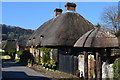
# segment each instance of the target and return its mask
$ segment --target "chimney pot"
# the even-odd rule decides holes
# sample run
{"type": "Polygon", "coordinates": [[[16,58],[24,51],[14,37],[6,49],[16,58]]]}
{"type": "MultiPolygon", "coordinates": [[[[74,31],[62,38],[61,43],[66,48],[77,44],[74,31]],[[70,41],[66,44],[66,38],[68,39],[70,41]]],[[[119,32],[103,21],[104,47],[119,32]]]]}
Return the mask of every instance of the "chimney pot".
{"type": "Polygon", "coordinates": [[[62,12],[62,9],[60,9],[56,8],[55,10],[54,8],[54,12],[62,12]]]}
{"type": "Polygon", "coordinates": [[[66,10],[66,11],[73,12],[76,10],[76,4],[74,3],[69,3],[69,2],[65,4],[66,10]]]}
{"type": "Polygon", "coordinates": [[[62,11],[64,10],[57,8],[55,9],[54,10],[54,18],[55,18],[61,14],[62,14],[62,11]]]}
{"type": "Polygon", "coordinates": [[[68,7],[66,6],[71,7],[76,7],[76,4],[74,3],[69,3],[69,2],[65,4],[65,7],[68,7]]]}

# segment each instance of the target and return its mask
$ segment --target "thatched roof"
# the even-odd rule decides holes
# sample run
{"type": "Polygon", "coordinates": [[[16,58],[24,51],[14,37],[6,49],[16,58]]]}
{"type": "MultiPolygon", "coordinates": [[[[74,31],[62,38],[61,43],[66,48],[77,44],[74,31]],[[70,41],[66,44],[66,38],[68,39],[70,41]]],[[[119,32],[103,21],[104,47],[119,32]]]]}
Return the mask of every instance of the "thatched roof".
{"type": "Polygon", "coordinates": [[[118,41],[117,37],[108,30],[101,28],[95,28],[97,29],[93,29],[89,31],[81,37],[79,39],[75,44],[74,46],[77,47],[95,47],[99,48],[114,47],[118,47],[118,41]]]}
{"type": "Polygon", "coordinates": [[[30,39],[27,44],[29,46],[33,45],[31,44],[35,45],[48,46],[74,46],[75,43],[79,38],[80,37],[88,31],[92,29],[93,29],[93,25],[88,21],[82,17],[82,16],[77,13],[67,12],[68,13],[61,14],[61,15],[46,22],[36,30],[33,34],[29,39],[30,39]]]}
{"type": "Polygon", "coordinates": [[[8,41],[3,41],[3,46],[4,44],[3,49],[6,51],[16,51],[16,41],[14,40],[6,40],[8,41]]]}
{"type": "Polygon", "coordinates": [[[2,40],[1,43],[2,50],[4,48],[7,43],[7,40],[2,40]]]}
{"type": "Polygon", "coordinates": [[[50,19],[50,20],[46,22],[42,25],[36,30],[34,32],[30,37],[27,42],[27,46],[35,45],[39,44],[40,46],[41,33],[45,31],[43,30],[47,28],[46,26],[48,26],[51,22],[52,24],[53,19],[50,19]]]}

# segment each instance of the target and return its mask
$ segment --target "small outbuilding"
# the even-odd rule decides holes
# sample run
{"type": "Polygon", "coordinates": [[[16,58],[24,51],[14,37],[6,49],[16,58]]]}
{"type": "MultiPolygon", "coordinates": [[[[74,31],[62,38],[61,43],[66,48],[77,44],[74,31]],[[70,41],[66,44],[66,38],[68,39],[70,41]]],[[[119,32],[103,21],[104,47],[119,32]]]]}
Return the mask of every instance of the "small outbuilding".
{"type": "MultiPolygon", "coordinates": [[[[84,57],[84,70],[81,71],[83,72],[85,77],[88,78],[106,78],[110,79],[108,78],[113,78],[112,75],[113,77],[112,71],[112,67],[110,68],[106,68],[104,67],[108,67],[108,66],[110,63],[112,49],[117,48],[119,48],[118,42],[118,38],[109,30],[101,28],[97,28],[93,29],[89,31],[81,37],[78,40],[75,44],[74,47],[76,47],[80,49],[83,49],[84,53],[83,51],[84,57]],[[88,55],[91,54],[93,55],[93,57],[92,61],[90,60],[88,61],[88,55]],[[105,64],[103,64],[104,61],[102,60],[105,60],[105,64]],[[93,62],[91,64],[87,62],[91,62],[93,62]],[[102,71],[102,67],[105,68],[102,71]],[[94,76],[96,77],[93,77],[94,76]]],[[[77,64],[81,63],[80,61],[82,60],[78,59],[79,60],[81,60],[77,62],[79,63],[77,64]]],[[[81,69],[83,68],[78,68],[81,69]]],[[[80,65],[79,67],[81,67],[80,65]]]]}
{"type": "Polygon", "coordinates": [[[118,40],[116,36],[109,30],[101,28],[96,28],[94,29],[93,29],[89,31],[88,32],[78,39],[74,46],[76,47],[80,47],[93,48],[110,48],[108,47],[112,48],[111,47],[113,48],[118,47],[118,40]]]}

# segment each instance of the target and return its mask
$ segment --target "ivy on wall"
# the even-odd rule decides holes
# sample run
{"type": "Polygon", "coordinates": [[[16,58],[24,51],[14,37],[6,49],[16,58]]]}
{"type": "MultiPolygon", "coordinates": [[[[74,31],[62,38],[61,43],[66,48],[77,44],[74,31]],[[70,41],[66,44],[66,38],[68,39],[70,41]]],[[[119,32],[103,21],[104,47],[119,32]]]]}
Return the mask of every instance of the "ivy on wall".
{"type": "Polygon", "coordinates": [[[114,78],[116,79],[120,79],[120,58],[118,58],[114,61],[113,66],[113,70],[114,78]]]}

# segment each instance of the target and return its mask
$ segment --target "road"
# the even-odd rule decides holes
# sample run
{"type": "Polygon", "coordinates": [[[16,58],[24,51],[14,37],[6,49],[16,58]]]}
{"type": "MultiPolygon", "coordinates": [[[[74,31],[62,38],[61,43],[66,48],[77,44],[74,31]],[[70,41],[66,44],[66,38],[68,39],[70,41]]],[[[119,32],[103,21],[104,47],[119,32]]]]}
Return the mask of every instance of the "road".
{"type": "Polygon", "coordinates": [[[2,75],[3,79],[1,80],[52,80],[43,75],[39,72],[37,72],[27,67],[20,64],[16,63],[11,60],[3,60],[2,63],[2,75]]]}

